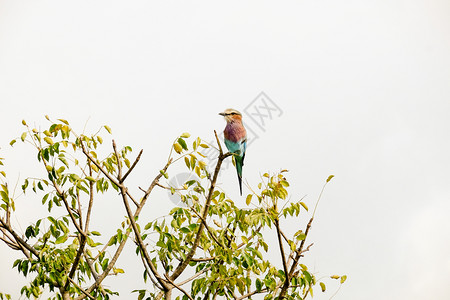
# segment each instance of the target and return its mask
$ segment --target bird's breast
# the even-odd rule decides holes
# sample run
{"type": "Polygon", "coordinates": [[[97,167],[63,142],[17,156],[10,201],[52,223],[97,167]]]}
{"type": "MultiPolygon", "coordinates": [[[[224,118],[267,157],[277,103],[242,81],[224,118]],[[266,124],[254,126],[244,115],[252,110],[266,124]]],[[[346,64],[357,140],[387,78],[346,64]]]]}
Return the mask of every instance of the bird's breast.
{"type": "Polygon", "coordinates": [[[225,126],[224,135],[225,139],[229,140],[230,141],[236,143],[242,140],[246,137],[246,131],[242,124],[235,122],[231,123],[228,123],[226,127],[225,126]]]}

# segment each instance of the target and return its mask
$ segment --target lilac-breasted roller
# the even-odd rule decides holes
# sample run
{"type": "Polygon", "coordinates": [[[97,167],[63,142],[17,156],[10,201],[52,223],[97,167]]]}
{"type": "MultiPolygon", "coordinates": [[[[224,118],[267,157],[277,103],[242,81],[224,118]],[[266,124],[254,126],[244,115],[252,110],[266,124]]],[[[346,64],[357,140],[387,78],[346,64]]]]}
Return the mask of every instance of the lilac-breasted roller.
{"type": "Polygon", "coordinates": [[[240,190],[240,194],[242,195],[242,168],[244,164],[245,153],[247,144],[247,137],[246,130],[243,125],[242,120],[242,114],[238,111],[234,109],[227,109],[218,115],[223,115],[227,123],[227,124],[224,130],[224,141],[226,146],[229,151],[234,154],[240,190]]]}

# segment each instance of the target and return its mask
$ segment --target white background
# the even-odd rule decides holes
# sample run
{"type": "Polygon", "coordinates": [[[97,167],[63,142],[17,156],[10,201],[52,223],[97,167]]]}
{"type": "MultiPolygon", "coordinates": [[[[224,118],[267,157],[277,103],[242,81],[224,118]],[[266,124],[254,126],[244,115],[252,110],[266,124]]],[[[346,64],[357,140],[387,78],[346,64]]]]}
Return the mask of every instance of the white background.
{"type": "MultiPolygon", "coordinates": [[[[449,131],[450,123],[450,2],[445,0],[302,1],[229,1],[225,2],[199,1],[0,1],[0,156],[5,157],[10,184],[39,173],[31,148],[18,143],[12,149],[8,142],[22,133],[21,119],[38,128],[48,126],[44,116],[68,119],[80,133],[87,122],[86,132],[94,132],[100,125],[109,124],[119,145],[131,145],[135,150],[144,149],[144,157],[137,171],[139,184],[144,184],[157,174],[167,156],[172,140],[185,130],[208,141],[212,139],[214,129],[221,131],[225,123],[217,113],[229,107],[243,110],[263,90],[283,111],[282,115],[267,122],[264,132],[249,123],[259,136],[248,148],[243,178],[255,186],[262,172],[289,169],[292,201],[306,195],[306,202],[312,207],[327,175],[335,174],[320,204],[310,238],[314,245],[305,260],[318,277],[334,274],[348,274],[348,279],[334,299],[450,299],[450,219],[449,131]]],[[[16,299],[24,282],[10,267],[19,254],[0,244],[0,292],[13,294],[16,299]]],[[[127,280],[112,279],[108,284],[126,299],[132,289],[146,286],[138,282],[142,272],[137,258],[131,254],[120,261],[126,272],[127,280]]],[[[37,218],[40,200],[21,196],[17,201],[18,225],[23,229],[37,218]]],[[[98,231],[105,231],[100,222],[115,211],[120,221],[124,213],[119,200],[115,198],[97,205],[108,210],[99,211],[98,231]]],[[[173,205],[163,191],[147,207],[149,217],[166,213],[173,205]]],[[[221,187],[240,203],[235,172],[229,167],[221,178],[221,187]]],[[[337,287],[334,281],[327,281],[330,291],[325,297],[316,289],[315,299],[328,299],[337,287]]]]}

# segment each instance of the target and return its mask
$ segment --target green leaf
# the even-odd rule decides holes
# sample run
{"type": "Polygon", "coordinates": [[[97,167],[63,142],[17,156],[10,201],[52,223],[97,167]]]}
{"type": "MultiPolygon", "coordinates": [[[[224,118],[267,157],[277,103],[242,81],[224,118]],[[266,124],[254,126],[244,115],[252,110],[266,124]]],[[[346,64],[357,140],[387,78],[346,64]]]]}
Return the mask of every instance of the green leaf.
{"type": "Polygon", "coordinates": [[[66,242],[68,238],[68,237],[67,233],[66,235],[61,236],[56,239],[55,244],[60,244],[66,242]]]}
{"type": "Polygon", "coordinates": [[[260,292],[262,288],[262,283],[260,279],[258,278],[257,277],[255,284],[256,282],[256,288],[258,292],[260,292]]]}
{"type": "Polygon", "coordinates": [[[187,144],[186,143],[184,139],[183,138],[179,138],[178,141],[178,142],[182,147],[184,150],[188,150],[187,144]]]}
{"type": "Polygon", "coordinates": [[[10,146],[11,146],[15,145],[13,144],[16,143],[16,140],[14,139],[10,142],[10,146]]]}
{"type": "Polygon", "coordinates": [[[312,282],[312,277],[310,273],[308,271],[304,270],[303,273],[305,277],[305,278],[310,285],[312,282]]]}
{"type": "Polygon", "coordinates": [[[186,234],[192,231],[187,227],[183,227],[181,228],[180,229],[181,232],[186,234]]]}
{"type": "Polygon", "coordinates": [[[86,176],[86,179],[90,181],[91,182],[95,183],[96,180],[92,177],[90,176],[86,176]]]}
{"type": "Polygon", "coordinates": [[[9,203],[9,199],[7,193],[3,191],[0,191],[1,196],[4,201],[4,202],[8,204],[9,203]]]}
{"type": "Polygon", "coordinates": [[[326,182],[328,183],[334,176],[335,175],[331,175],[327,178],[326,182]]]}
{"type": "Polygon", "coordinates": [[[160,170],[160,172],[167,180],[168,178],[168,174],[162,170],[160,170]]]}

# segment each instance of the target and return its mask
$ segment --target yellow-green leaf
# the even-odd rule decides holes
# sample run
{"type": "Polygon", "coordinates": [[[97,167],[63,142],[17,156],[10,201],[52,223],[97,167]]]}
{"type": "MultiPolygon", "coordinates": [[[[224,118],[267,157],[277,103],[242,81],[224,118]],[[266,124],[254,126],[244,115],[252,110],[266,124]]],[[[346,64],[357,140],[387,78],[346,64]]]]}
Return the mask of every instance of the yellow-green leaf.
{"type": "Polygon", "coordinates": [[[252,196],[254,195],[250,194],[246,197],[246,203],[248,206],[251,202],[252,196]]]}
{"type": "Polygon", "coordinates": [[[333,276],[329,276],[333,279],[338,279],[341,277],[337,275],[331,275],[333,276]]]}
{"type": "Polygon", "coordinates": [[[46,165],[46,168],[48,172],[51,172],[53,169],[53,167],[49,165],[46,165]]]}
{"type": "Polygon", "coordinates": [[[346,281],[347,277],[348,276],[345,275],[341,276],[340,284],[341,283],[342,284],[346,281]]]}
{"type": "Polygon", "coordinates": [[[300,202],[300,203],[305,210],[308,211],[308,207],[307,206],[304,202],[300,202]]]}
{"type": "Polygon", "coordinates": [[[67,125],[69,125],[68,121],[67,121],[63,119],[58,119],[58,120],[67,125]]]}
{"type": "Polygon", "coordinates": [[[182,136],[179,137],[185,138],[189,138],[190,136],[190,134],[186,132],[180,135],[182,136]]]}
{"type": "Polygon", "coordinates": [[[320,282],[320,286],[322,290],[322,292],[325,292],[326,291],[326,287],[324,283],[322,282],[320,282]]]}
{"type": "Polygon", "coordinates": [[[334,176],[335,175],[331,175],[327,178],[326,182],[328,183],[334,176]]]}
{"type": "Polygon", "coordinates": [[[109,133],[111,134],[111,128],[109,126],[105,125],[104,127],[108,132],[109,133]]]}
{"type": "Polygon", "coordinates": [[[179,155],[182,151],[182,146],[178,143],[174,143],[173,146],[174,149],[179,155]]]}
{"type": "Polygon", "coordinates": [[[13,144],[16,143],[16,140],[15,139],[11,141],[10,144],[11,146],[15,145],[13,144]]]}
{"type": "Polygon", "coordinates": [[[53,142],[51,138],[50,137],[46,137],[45,136],[44,141],[51,145],[53,144],[53,142]]]}
{"type": "Polygon", "coordinates": [[[65,235],[58,237],[55,242],[55,244],[58,244],[63,243],[68,239],[68,235],[65,235]]]}
{"type": "Polygon", "coordinates": [[[195,166],[195,173],[200,177],[201,177],[200,170],[199,166],[195,166]]]}
{"type": "Polygon", "coordinates": [[[26,126],[27,125],[25,120],[22,120],[22,124],[26,126]]]}
{"type": "Polygon", "coordinates": [[[27,132],[23,132],[21,136],[21,140],[24,141],[27,135],[27,132]]]}
{"type": "Polygon", "coordinates": [[[184,160],[186,165],[190,170],[190,161],[188,157],[186,156],[185,155],[184,160]]]}
{"type": "Polygon", "coordinates": [[[198,163],[198,164],[201,169],[205,169],[206,165],[207,164],[203,161],[199,160],[198,163]]]}

